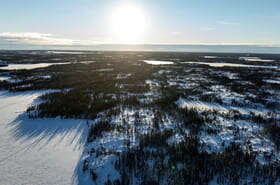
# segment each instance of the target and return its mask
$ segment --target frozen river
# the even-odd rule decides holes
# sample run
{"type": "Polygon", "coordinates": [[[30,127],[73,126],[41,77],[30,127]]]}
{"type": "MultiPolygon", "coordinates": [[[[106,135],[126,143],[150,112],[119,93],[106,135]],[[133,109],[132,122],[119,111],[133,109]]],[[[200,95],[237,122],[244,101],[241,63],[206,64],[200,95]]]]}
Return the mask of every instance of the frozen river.
{"type": "Polygon", "coordinates": [[[24,112],[26,109],[43,92],[13,93],[9,93],[5,91],[0,91],[0,185],[68,185],[74,183],[75,172],[75,168],[78,162],[83,149],[87,131],[85,121],[77,120],[45,119],[29,120],[24,112]]]}

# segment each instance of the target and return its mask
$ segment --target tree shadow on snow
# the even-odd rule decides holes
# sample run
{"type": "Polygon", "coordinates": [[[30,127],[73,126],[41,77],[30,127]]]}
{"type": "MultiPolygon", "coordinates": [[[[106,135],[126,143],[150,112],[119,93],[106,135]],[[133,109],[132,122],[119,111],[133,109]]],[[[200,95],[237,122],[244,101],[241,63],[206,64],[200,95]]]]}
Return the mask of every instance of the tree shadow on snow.
{"type": "MultiPolygon", "coordinates": [[[[81,151],[81,155],[79,159],[73,172],[72,180],[73,184],[86,184],[91,182],[81,171],[81,162],[83,157],[82,153],[87,140],[88,131],[88,127],[87,120],[75,119],[48,118],[30,119],[24,111],[23,113],[19,114],[16,118],[7,125],[9,130],[16,142],[24,143],[25,146],[27,146],[26,150],[36,147],[38,150],[42,149],[47,145],[53,145],[54,147],[61,144],[73,146],[73,151],[77,150],[81,151]]],[[[31,104],[37,104],[41,99],[35,98],[31,104]]],[[[6,95],[9,96],[9,94],[6,95]]]]}
{"type": "Polygon", "coordinates": [[[85,120],[65,119],[55,118],[33,119],[29,119],[26,113],[24,113],[19,115],[16,119],[9,123],[11,130],[10,130],[15,139],[20,142],[24,142],[31,141],[32,145],[35,145],[43,143],[44,144],[50,144],[53,139],[58,139],[62,141],[66,141],[67,144],[76,146],[74,148],[84,147],[83,146],[86,140],[88,131],[86,122],[85,120]]]}

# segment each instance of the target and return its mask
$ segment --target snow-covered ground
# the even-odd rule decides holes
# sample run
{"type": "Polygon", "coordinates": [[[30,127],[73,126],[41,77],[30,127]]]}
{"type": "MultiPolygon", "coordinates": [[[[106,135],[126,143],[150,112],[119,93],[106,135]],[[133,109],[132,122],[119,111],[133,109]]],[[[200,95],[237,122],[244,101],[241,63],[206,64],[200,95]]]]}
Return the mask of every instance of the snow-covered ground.
{"type": "Polygon", "coordinates": [[[180,63],[193,64],[197,64],[208,65],[212,67],[228,67],[226,66],[233,67],[241,67],[256,68],[263,68],[272,69],[276,69],[279,67],[277,66],[273,66],[257,65],[251,65],[241,64],[229,63],[225,63],[209,62],[182,62],[180,63]]]}
{"type": "Polygon", "coordinates": [[[0,167],[0,185],[18,185],[22,184],[33,185],[60,185],[77,184],[73,181],[75,174],[75,168],[79,160],[87,134],[87,126],[84,121],[78,120],[44,119],[29,120],[24,112],[29,105],[37,102],[36,98],[46,91],[37,92],[11,93],[5,91],[0,91],[0,167]]]}
{"type": "Polygon", "coordinates": [[[249,61],[262,62],[274,62],[274,60],[264,59],[262,59],[258,57],[239,57],[239,60],[249,61]]]}
{"type": "Polygon", "coordinates": [[[203,58],[210,59],[214,59],[219,57],[216,56],[204,56],[203,58]]]}
{"type": "Polygon", "coordinates": [[[32,69],[41,68],[48,67],[52,65],[57,65],[68,64],[66,63],[38,63],[36,64],[9,64],[8,66],[4,67],[0,67],[0,69],[7,70],[21,70],[26,69],[24,70],[32,69]]]}
{"type": "Polygon", "coordinates": [[[163,61],[149,60],[145,60],[142,62],[148,63],[146,64],[157,65],[167,65],[174,64],[174,62],[168,61],[163,61]]]}
{"type": "Polygon", "coordinates": [[[0,81],[10,80],[9,79],[11,78],[7,76],[0,76],[0,81]]]}
{"type": "MultiPolygon", "coordinates": [[[[257,152],[257,159],[260,164],[268,164],[268,161],[264,157],[264,153],[270,154],[274,154],[271,161],[280,161],[280,156],[279,152],[275,148],[273,142],[261,133],[263,132],[263,127],[253,122],[249,122],[244,120],[237,120],[233,121],[220,117],[219,116],[214,125],[207,124],[206,128],[215,128],[221,132],[214,134],[210,134],[206,132],[201,131],[199,137],[202,144],[202,149],[207,151],[209,153],[224,152],[225,147],[229,146],[230,143],[235,142],[241,144],[244,150],[250,147],[253,152],[257,152]]],[[[193,101],[187,100],[183,98],[179,98],[175,103],[181,108],[195,109],[200,112],[214,110],[221,113],[228,113],[233,110],[239,111],[240,113],[248,115],[251,113],[254,113],[259,115],[269,113],[269,111],[263,108],[262,110],[246,108],[229,106],[224,106],[214,103],[210,103],[197,101],[193,101]]]]}
{"type": "Polygon", "coordinates": [[[84,54],[84,52],[70,51],[47,51],[47,53],[52,54],[84,54]]]}

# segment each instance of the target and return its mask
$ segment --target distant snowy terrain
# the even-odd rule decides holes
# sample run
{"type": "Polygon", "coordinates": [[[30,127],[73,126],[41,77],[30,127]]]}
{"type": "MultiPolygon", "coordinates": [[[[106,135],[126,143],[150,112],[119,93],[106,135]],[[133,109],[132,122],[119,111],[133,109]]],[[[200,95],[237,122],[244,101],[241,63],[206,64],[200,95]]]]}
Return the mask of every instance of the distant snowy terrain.
{"type": "Polygon", "coordinates": [[[48,67],[52,65],[57,65],[68,64],[66,63],[38,63],[36,64],[9,64],[8,66],[4,67],[0,67],[0,69],[7,70],[23,70],[23,69],[27,70],[39,68],[43,68],[48,67]]]}

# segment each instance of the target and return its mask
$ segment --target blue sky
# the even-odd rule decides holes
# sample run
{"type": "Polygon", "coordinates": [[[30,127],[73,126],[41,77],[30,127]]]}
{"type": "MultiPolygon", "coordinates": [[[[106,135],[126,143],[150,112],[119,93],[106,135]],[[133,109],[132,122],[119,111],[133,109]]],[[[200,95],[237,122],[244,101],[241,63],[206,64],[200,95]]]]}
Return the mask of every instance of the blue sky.
{"type": "Polygon", "coordinates": [[[114,40],[111,32],[112,14],[121,6],[128,4],[140,10],[145,18],[145,32],[137,43],[155,44],[226,45],[251,45],[274,46],[280,46],[280,12],[279,10],[280,4],[279,0],[198,0],[78,0],[1,0],[0,13],[0,48],[11,47],[19,45],[30,46],[46,45],[51,46],[56,46],[91,45],[103,43],[121,43],[122,39],[114,40]]]}

